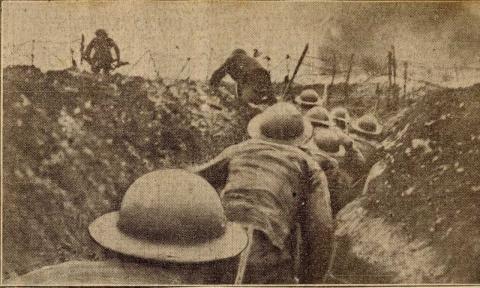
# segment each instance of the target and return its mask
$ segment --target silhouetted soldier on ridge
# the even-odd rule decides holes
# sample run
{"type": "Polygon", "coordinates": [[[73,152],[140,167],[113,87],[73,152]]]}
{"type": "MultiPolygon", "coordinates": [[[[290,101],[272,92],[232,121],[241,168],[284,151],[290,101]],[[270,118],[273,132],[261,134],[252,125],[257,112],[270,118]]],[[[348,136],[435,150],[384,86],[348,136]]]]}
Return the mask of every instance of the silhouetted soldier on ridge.
{"type": "Polygon", "coordinates": [[[100,72],[103,68],[104,74],[108,75],[113,68],[111,64],[115,62],[120,63],[120,50],[116,43],[115,43],[113,39],[109,38],[107,32],[103,29],[98,29],[95,33],[96,37],[89,43],[85,51],[82,56],[91,66],[92,71],[96,74],[100,72]],[[115,49],[116,59],[112,58],[111,48],[115,49]],[[93,56],[89,57],[93,49],[94,51],[93,56]]]}

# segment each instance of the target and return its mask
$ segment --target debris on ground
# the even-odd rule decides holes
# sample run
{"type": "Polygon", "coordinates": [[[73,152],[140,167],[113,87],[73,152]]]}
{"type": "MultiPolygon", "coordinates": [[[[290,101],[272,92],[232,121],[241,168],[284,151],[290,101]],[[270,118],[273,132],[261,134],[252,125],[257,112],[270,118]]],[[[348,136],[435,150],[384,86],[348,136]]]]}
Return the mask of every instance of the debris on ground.
{"type": "Polygon", "coordinates": [[[364,195],[346,206],[337,216],[338,224],[336,234],[338,240],[337,255],[333,273],[349,283],[479,283],[480,235],[480,176],[480,142],[476,137],[480,123],[480,83],[468,88],[443,90],[429,93],[414,106],[397,125],[396,131],[402,131],[384,143],[394,142],[401,145],[387,145],[388,152],[396,161],[388,161],[385,171],[369,182],[364,195]]]}

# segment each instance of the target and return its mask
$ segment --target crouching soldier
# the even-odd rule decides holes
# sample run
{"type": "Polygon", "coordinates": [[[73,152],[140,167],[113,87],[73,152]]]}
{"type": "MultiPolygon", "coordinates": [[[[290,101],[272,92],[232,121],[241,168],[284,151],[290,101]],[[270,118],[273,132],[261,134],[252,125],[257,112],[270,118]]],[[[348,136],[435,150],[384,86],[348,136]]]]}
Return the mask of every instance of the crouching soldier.
{"type": "Polygon", "coordinates": [[[215,88],[219,85],[221,80],[228,74],[237,84],[237,91],[238,97],[246,103],[261,104],[274,104],[276,101],[270,77],[270,73],[265,69],[261,65],[257,60],[252,57],[248,56],[246,52],[242,49],[235,49],[230,56],[212,75],[210,81],[210,85],[215,88]]]}
{"type": "Polygon", "coordinates": [[[354,139],[356,148],[357,146],[364,156],[366,161],[363,169],[358,171],[362,174],[356,181],[355,185],[358,189],[362,189],[366,179],[369,170],[381,157],[382,146],[380,142],[380,139],[382,131],[382,126],[376,117],[370,114],[366,114],[352,122],[350,135],[354,139]]]}
{"type": "Polygon", "coordinates": [[[356,197],[351,188],[354,182],[354,179],[358,169],[362,169],[365,163],[364,157],[360,151],[354,147],[352,139],[334,124],[328,111],[322,107],[314,107],[307,112],[305,116],[311,123],[314,127],[314,133],[313,140],[309,144],[310,152],[319,155],[323,155],[320,160],[327,176],[329,190],[331,194],[332,208],[334,215],[342,208],[356,197]],[[328,160],[333,158],[334,161],[328,160]]]}
{"type": "Polygon", "coordinates": [[[86,60],[91,66],[92,71],[96,74],[103,70],[104,74],[108,75],[112,69],[112,64],[115,62],[120,63],[120,50],[119,48],[113,39],[109,38],[107,32],[103,29],[98,29],[95,33],[96,36],[88,45],[85,52],[83,53],[82,58],[86,60]],[[116,55],[116,59],[113,58],[111,53],[112,47],[114,50],[116,55]],[[93,56],[91,56],[92,50],[94,51],[93,56]]]}
{"type": "Polygon", "coordinates": [[[319,95],[315,90],[311,89],[305,89],[296,97],[295,98],[295,103],[299,105],[301,110],[305,112],[312,108],[316,106],[322,106],[324,103],[324,98],[319,96],[319,95]]]}
{"type": "Polygon", "coordinates": [[[365,157],[367,162],[367,166],[373,165],[378,159],[378,153],[381,149],[382,146],[380,142],[381,135],[383,128],[376,117],[370,114],[367,114],[353,121],[351,127],[351,135],[354,140],[358,145],[358,148],[361,150],[365,157]]]}
{"type": "Polygon", "coordinates": [[[92,238],[103,247],[109,249],[111,259],[104,261],[72,261],[36,270],[11,281],[10,285],[114,285],[191,284],[215,284],[220,282],[227,267],[237,270],[238,256],[247,246],[248,240],[246,232],[240,224],[227,221],[219,197],[215,190],[206,180],[195,174],[183,170],[174,169],[151,172],[137,179],[128,189],[124,196],[119,210],[102,215],[91,223],[88,229],[92,238]]]}
{"type": "Polygon", "coordinates": [[[333,226],[329,194],[325,174],[312,157],[298,148],[311,138],[313,130],[311,125],[291,103],[277,103],[253,118],[248,125],[248,133],[252,139],[227,148],[218,157],[203,165],[192,169],[218,187],[227,218],[231,221],[250,227],[253,241],[246,268],[245,283],[295,283],[295,273],[301,283],[320,283],[327,267],[331,248],[333,226]]]}
{"type": "Polygon", "coordinates": [[[350,117],[349,113],[347,109],[343,107],[335,107],[330,112],[334,121],[336,126],[346,133],[348,134],[349,130],[350,122],[350,117]]]}

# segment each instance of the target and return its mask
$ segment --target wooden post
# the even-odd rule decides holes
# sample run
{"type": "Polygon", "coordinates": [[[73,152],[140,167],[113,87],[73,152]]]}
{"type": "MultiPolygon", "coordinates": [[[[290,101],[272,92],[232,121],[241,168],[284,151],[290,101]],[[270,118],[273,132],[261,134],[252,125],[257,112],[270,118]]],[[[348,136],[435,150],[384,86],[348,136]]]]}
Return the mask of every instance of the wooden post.
{"type": "Polygon", "coordinates": [[[331,92],[333,87],[336,74],[337,63],[336,62],[336,55],[337,54],[333,53],[332,64],[332,75],[331,82],[327,89],[326,97],[325,101],[325,105],[327,105],[329,104],[329,100],[331,92]]]}
{"type": "Polygon", "coordinates": [[[397,69],[397,65],[395,52],[395,48],[392,44],[391,48],[392,50],[392,59],[391,64],[392,62],[393,78],[393,84],[395,87],[396,83],[397,69]]]}
{"type": "Polygon", "coordinates": [[[457,84],[459,84],[459,79],[457,66],[458,65],[454,64],[454,70],[457,84]]]}
{"type": "Polygon", "coordinates": [[[406,99],[406,94],[407,94],[406,90],[408,77],[407,76],[408,63],[406,60],[404,63],[404,75],[403,73],[404,78],[403,93],[403,101],[407,100],[406,99]]]}
{"type": "Polygon", "coordinates": [[[295,69],[292,76],[285,89],[283,95],[282,99],[286,100],[290,88],[293,83],[293,82],[306,54],[309,48],[309,44],[307,43],[303,51],[295,69]]]}
{"type": "Polygon", "coordinates": [[[34,57],[35,45],[35,40],[32,40],[31,53],[31,66],[34,66],[34,59],[35,55],[34,57]]]}
{"type": "Polygon", "coordinates": [[[388,61],[387,65],[388,71],[388,86],[387,90],[385,94],[386,102],[386,106],[389,107],[390,105],[390,97],[392,86],[392,53],[390,50],[387,55],[388,61]]]}
{"type": "Polygon", "coordinates": [[[380,107],[380,102],[381,92],[380,85],[378,82],[376,85],[375,96],[376,94],[376,96],[375,112],[376,114],[380,107]]]}
{"type": "Polygon", "coordinates": [[[352,68],[353,62],[354,54],[352,53],[349,60],[348,69],[346,77],[345,86],[345,105],[347,105],[349,100],[349,81],[352,68]]]}
{"type": "Polygon", "coordinates": [[[388,63],[387,64],[388,71],[388,75],[389,89],[392,85],[392,53],[393,52],[389,51],[387,56],[388,60],[387,58],[388,63]]]}
{"type": "Polygon", "coordinates": [[[157,78],[156,80],[159,81],[161,77],[160,78],[159,70],[157,68],[156,62],[152,55],[151,51],[149,49],[148,52],[150,60],[151,61],[154,68],[154,70],[156,74],[157,78]]]}
{"type": "Polygon", "coordinates": [[[77,67],[77,63],[74,58],[74,52],[73,48],[70,48],[71,58],[72,67],[76,67],[75,68],[77,67]]]}
{"type": "Polygon", "coordinates": [[[398,107],[399,103],[399,97],[400,89],[396,82],[397,72],[397,64],[394,45],[391,46],[392,54],[392,61],[393,81],[393,90],[392,88],[393,96],[393,103],[395,107],[398,107]]]}

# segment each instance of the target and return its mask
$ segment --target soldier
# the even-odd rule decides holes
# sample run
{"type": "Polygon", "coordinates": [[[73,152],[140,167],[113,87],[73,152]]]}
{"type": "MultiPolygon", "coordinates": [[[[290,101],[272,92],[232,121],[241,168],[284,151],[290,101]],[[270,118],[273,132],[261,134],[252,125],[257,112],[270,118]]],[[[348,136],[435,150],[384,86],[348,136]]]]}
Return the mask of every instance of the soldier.
{"type": "Polygon", "coordinates": [[[358,171],[363,176],[356,180],[358,187],[362,187],[367,174],[369,170],[379,159],[379,153],[382,149],[382,145],[379,141],[382,133],[382,126],[374,115],[370,114],[366,114],[352,122],[350,135],[355,142],[355,146],[361,151],[365,158],[366,162],[363,169],[358,171]]]}
{"type": "Polygon", "coordinates": [[[315,90],[311,89],[304,89],[295,99],[295,103],[297,103],[303,111],[306,111],[311,108],[317,106],[322,106],[324,102],[324,98],[320,97],[318,93],[315,90]]]}
{"type": "Polygon", "coordinates": [[[246,248],[248,241],[247,234],[240,224],[227,221],[220,199],[214,188],[204,179],[199,176],[184,170],[172,169],[154,171],[141,176],[129,187],[123,198],[119,210],[102,215],[91,223],[88,229],[91,236],[95,241],[110,252],[111,259],[104,261],[71,261],[37,270],[13,280],[10,285],[38,285],[42,284],[71,285],[104,285],[121,284],[125,285],[168,284],[215,284],[221,282],[226,269],[232,267],[234,276],[237,269],[238,255],[246,248]]]}
{"type": "Polygon", "coordinates": [[[109,38],[107,32],[103,29],[98,29],[95,33],[96,37],[88,44],[86,50],[82,56],[91,66],[92,72],[96,74],[103,70],[104,74],[108,75],[113,68],[112,65],[115,62],[120,63],[120,52],[119,48],[113,39],[109,38]],[[114,49],[116,56],[116,60],[112,56],[111,51],[112,47],[114,49]],[[90,55],[93,49],[94,51],[93,56],[90,55]]]}
{"type": "Polygon", "coordinates": [[[294,269],[301,283],[320,283],[328,263],[332,238],[332,218],[329,193],[324,173],[312,157],[297,147],[306,143],[312,137],[312,126],[293,105],[285,102],[273,105],[252,119],[248,125],[248,133],[252,139],[227,148],[218,157],[203,165],[192,169],[218,187],[227,216],[229,220],[252,227],[253,242],[245,276],[247,283],[294,283],[294,269]],[[292,239],[297,239],[296,244],[303,243],[303,249],[298,249],[299,245],[292,245],[292,239]],[[301,227],[302,233],[295,234],[296,227],[301,227]]]}
{"type": "Polygon", "coordinates": [[[215,88],[219,85],[221,80],[228,74],[237,84],[237,91],[238,97],[246,103],[261,104],[274,104],[276,101],[270,77],[270,73],[265,69],[261,65],[257,60],[252,57],[248,56],[246,52],[242,49],[235,49],[230,56],[212,75],[210,81],[210,85],[215,88]]]}
{"type": "Polygon", "coordinates": [[[362,154],[353,144],[353,140],[333,123],[329,112],[324,107],[314,107],[307,112],[305,116],[314,126],[314,135],[313,140],[308,146],[311,151],[316,151],[316,155],[324,155],[319,159],[323,162],[322,167],[325,171],[328,181],[328,186],[331,194],[332,208],[334,215],[349,202],[355,197],[351,189],[357,170],[364,167],[365,160],[362,154]],[[334,159],[334,161],[329,160],[334,159]]]}
{"type": "Polygon", "coordinates": [[[350,123],[350,117],[349,113],[347,109],[343,107],[336,107],[332,109],[331,108],[331,113],[334,123],[335,121],[336,126],[340,128],[343,131],[348,134],[349,127],[350,123]]]}

